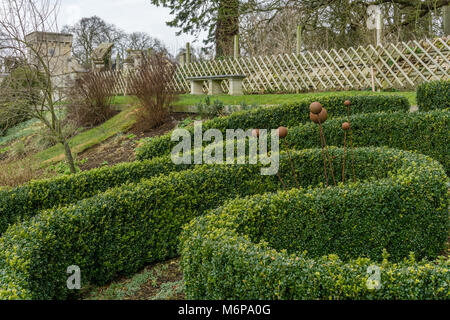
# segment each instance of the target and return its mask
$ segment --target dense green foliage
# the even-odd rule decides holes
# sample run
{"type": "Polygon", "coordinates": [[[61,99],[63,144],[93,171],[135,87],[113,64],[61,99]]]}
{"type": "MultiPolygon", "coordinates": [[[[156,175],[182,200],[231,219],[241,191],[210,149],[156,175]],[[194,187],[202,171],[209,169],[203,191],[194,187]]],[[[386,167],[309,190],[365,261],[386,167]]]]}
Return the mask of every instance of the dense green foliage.
{"type": "MultiPolygon", "coordinates": [[[[234,198],[277,191],[282,185],[276,176],[261,176],[259,165],[202,165],[190,170],[162,175],[134,184],[126,184],[64,208],[57,208],[45,211],[30,219],[12,226],[0,237],[0,298],[64,299],[74,293],[66,289],[67,267],[73,265],[81,267],[84,286],[88,283],[104,284],[119,274],[132,274],[149,263],[166,259],[177,255],[178,236],[183,225],[234,198]]],[[[316,149],[299,151],[292,154],[302,191],[314,195],[320,193],[323,204],[335,201],[345,192],[350,198],[364,195],[366,204],[356,201],[348,203],[350,213],[355,210],[364,210],[346,221],[350,224],[336,230],[336,235],[349,229],[352,219],[362,224],[370,222],[373,230],[383,234],[379,241],[370,241],[364,245],[370,255],[376,257],[384,247],[396,257],[413,250],[418,256],[434,257],[442,247],[447,235],[447,208],[448,204],[445,172],[437,162],[427,157],[394,150],[369,148],[357,150],[356,155],[359,182],[355,185],[317,190],[308,187],[323,183],[323,174],[321,165],[311,165],[321,163],[321,151],[316,149]]],[[[280,174],[287,185],[293,187],[295,183],[287,156],[282,154],[280,174]]],[[[367,240],[358,232],[352,235],[348,232],[347,245],[352,245],[349,256],[359,252],[356,247],[358,237],[367,240]]],[[[336,157],[335,168],[338,173],[343,150],[331,148],[329,152],[336,157]]],[[[318,204],[315,208],[318,215],[329,207],[318,204]]],[[[269,199],[274,196],[267,195],[261,199],[269,199]]],[[[337,219],[337,210],[331,212],[337,219]]]]}
{"type": "MultiPolygon", "coordinates": [[[[402,112],[358,114],[347,117],[328,120],[323,126],[328,145],[340,147],[344,145],[344,132],[341,125],[345,121],[350,121],[352,128],[352,142],[355,147],[384,146],[410,151],[415,151],[429,156],[441,162],[448,173],[450,173],[450,151],[448,147],[450,143],[450,110],[437,111],[409,113],[402,112]]],[[[289,134],[285,142],[281,142],[281,149],[291,148],[297,150],[317,147],[321,145],[318,125],[310,122],[289,128],[289,134]]],[[[162,154],[170,153],[170,150],[160,149],[162,154]]]]}
{"type": "MultiPolygon", "coordinates": [[[[185,226],[181,241],[182,264],[188,299],[389,299],[449,299],[450,260],[416,262],[411,256],[418,258],[435,258],[443,248],[448,235],[448,203],[445,172],[438,163],[424,156],[390,149],[357,149],[358,173],[379,175],[375,170],[390,172],[386,177],[333,188],[294,189],[280,192],[235,199],[206,215],[195,219],[185,226]],[[381,290],[369,290],[367,286],[368,275],[367,270],[370,265],[378,265],[381,269],[381,290]],[[391,256],[388,263],[383,247],[391,256]]],[[[312,151],[305,151],[303,156],[311,159],[311,163],[320,163],[320,153],[311,158],[312,151]]],[[[312,174],[321,174],[313,169],[312,174]]]]}
{"type": "Polygon", "coordinates": [[[45,81],[43,75],[35,70],[28,67],[18,67],[9,74],[0,84],[0,135],[4,134],[6,130],[27,119],[30,115],[28,109],[38,101],[41,93],[41,88],[45,85],[45,81]]]}
{"type": "Polygon", "coordinates": [[[450,80],[442,80],[438,81],[426,82],[417,87],[417,101],[420,111],[426,111],[444,109],[450,108],[450,80]]]}
{"type": "Polygon", "coordinates": [[[232,215],[218,216],[224,220],[201,222],[194,227],[190,226],[191,238],[184,238],[182,265],[186,287],[187,299],[206,299],[253,300],[257,299],[268,300],[280,299],[285,300],[339,300],[357,299],[378,300],[449,299],[450,269],[450,260],[442,258],[436,261],[416,261],[412,258],[398,263],[393,263],[386,260],[378,264],[365,257],[343,262],[337,255],[329,255],[314,259],[303,253],[289,255],[286,251],[273,249],[263,242],[256,244],[235,230],[238,224],[232,215]],[[381,282],[375,285],[381,285],[381,290],[370,290],[368,286],[369,275],[368,270],[372,265],[381,268],[381,282]],[[225,218],[230,221],[225,223],[225,218]]]}
{"type": "MultiPolygon", "coordinates": [[[[304,101],[297,104],[286,105],[270,107],[265,107],[244,111],[237,112],[225,117],[217,118],[203,123],[203,131],[210,129],[218,129],[224,133],[228,129],[242,129],[244,130],[257,128],[268,129],[275,129],[281,126],[295,126],[309,121],[309,108],[311,101],[304,101]]],[[[410,111],[410,104],[406,98],[399,96],[355,96],[351,97],[339,96],[328,96],[320,99],[321,104],[328,110],[329,119],[341,116],[347,115],[347,110],[344,104],[344,100],[352,100],[351,113],[368,113],[386,111],[410,111]]],[[[171,133],[157,138],[152,138],[137,149],[136,154],[138,160],[149,159],[163,155],[169,154],[178,143],[171,141],[171,133]]],[[[192,134],[193,139],[194,128],[187,128],[192,134]]]]}
{"type": "Polygon", "coordinates": [[[108,167],[96,169],[69,176],[61,176],[56,178],[31,182],[29,184],[11,189],[0,190],[0,235],[4,232],[10,224],[14,223],[33,216],[41,210],[69,204],[92,196],[105,191],[109,188],[130,182],[138,182],[144,178],[149,178],[159,174],[183,170],[187,168],[185,165],[174,165],[168,156],[147,161],[120,164],[113,167],[108,167]]]}

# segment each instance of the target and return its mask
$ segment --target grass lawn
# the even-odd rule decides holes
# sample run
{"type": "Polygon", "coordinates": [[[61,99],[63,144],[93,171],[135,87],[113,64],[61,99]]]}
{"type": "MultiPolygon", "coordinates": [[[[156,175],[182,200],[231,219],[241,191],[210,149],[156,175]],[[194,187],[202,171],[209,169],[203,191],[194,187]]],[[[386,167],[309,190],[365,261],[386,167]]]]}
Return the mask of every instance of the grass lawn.
{"type": "MultiPolygon", "coordinates": [[[[303,100],[307,100],[315,98],[319,99],[322,97],[340,95],[344,96],[351,95],[349,96],[380,95],[401,95],[406,97],[414,107],[416,104],[416,92],[380,92],[374,93],[370,91],[335,91],[333,92],[305,93],[299,94],[277,94],[255,95],[234,96],[226,95],[218,95],[210,96],[211,102],[218,100],[222,101],[226,105],[240,105],[244,102],[248,105],[273,105],[289,103],[294,103],[303,100]]],[[[197,95],[183,94],[178,101],[174,103],[174,106],[196,106],[200,101],[204,101],[207,96],[205,95],[199,96],[197,95]]],[[[128,96],[116,96],[113,104],[123,104],[132,103],[135,98],[128,96]]]]}
{"type": "MultiPolygon", "coordinates": [[[[259,105],[272,105],[290,103],[294,103],[303,100],[307,100],[315,98],[320,99],[321,97],[334,96],[348,96],[381,95],[401,95],[406,97],[410,101],[411,105],[416,105],[416,92],[385,92],[375,93],[368,91],[340,91],[338,92],[325,92],[315,93],[293,94],[278,94],[256,95],[233,96],[227,95],[218,95],[210,96],[211,102],[218,99],[226,105],[240,105],[243,101],[248,105],[256,104],[259,105]]],[[[198,104],[198,102],[203,101],[208,96],[198,96],[187,94],[180,96],[180,100],[175,103],[176,106],[192,106],[198,104]]]]}

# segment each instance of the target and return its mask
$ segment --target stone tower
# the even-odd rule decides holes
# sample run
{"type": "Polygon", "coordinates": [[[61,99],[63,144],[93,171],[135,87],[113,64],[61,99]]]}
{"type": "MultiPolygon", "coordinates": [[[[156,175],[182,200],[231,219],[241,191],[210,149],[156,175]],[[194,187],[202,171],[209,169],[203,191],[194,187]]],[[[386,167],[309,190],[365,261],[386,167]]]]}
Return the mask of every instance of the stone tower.
{"type": "Polygon", "coordinates": [[[26,40],[33,49],[29,49],[28,58],[31,62],[37,66],[41,65],[40,64],[37,58],[36,51],[44,60],[46,65],[50,66],[50,72],[52,76],[58,76],[72,72],[69,67],[70,63],[73,38],[73,34],[44,32],[34,32],[27,35],[26,40]]]}

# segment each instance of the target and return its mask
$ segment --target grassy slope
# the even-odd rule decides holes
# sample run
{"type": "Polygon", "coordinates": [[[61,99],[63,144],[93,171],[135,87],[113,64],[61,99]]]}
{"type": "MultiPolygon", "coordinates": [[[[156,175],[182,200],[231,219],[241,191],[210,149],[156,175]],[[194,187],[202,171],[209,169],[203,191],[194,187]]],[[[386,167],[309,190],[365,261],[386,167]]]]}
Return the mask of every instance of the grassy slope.
{"type": "MultiPolygon", "coordinates": [[[[134,123],[135,119],[133,115],[135,107],[127,107],[127,108],[101,125],[92,129],[85,131],[71,139],[69,143],[74,154],[80,153],[97,144],[121,132],[127,131],[134,123]]],[[[59,144],[40,152],[33,156],[34,159],[40,162],[49,163],[62,160],[64,159],[64,149],[62,145],[59,144]]]]}

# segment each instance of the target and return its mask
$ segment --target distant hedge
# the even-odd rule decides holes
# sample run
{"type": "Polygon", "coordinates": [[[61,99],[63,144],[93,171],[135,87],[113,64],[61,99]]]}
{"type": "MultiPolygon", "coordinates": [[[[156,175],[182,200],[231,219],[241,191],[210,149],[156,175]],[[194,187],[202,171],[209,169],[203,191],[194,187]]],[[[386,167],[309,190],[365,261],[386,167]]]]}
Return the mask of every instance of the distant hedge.
{"type": "MultiPolygon", "coordinates": [[[[436,261],[418,261],[425,257],[434,259],[443,249],[448,235],[448,201],[445,172],[438,163],[423,156],[394,150],[378,149],[358,149],[358,173],[363,169],[362,164],[382,163],[390,173],[387,178],[342,186],[338,188],[322,188],[293,190],[235,199],[205,216],[196,218],[183,228],[181,239],[182,266],[188,299],[262,300],[281,299],[450,299],[450,259],[442,258],[436,261]],[[376,265],[381,268],[381,290],[368,290],[368,266],[376,265]],[[410,251],[415,252],[416,260],[412,258],[410,251]],[[391,256],[388,261],[384,247],[391,256]],[[391,171],[393,165],[398,169],[391,171]]],[[[320,168],[320,154],[314,159],[310,162],[320,168]]]]}
{"type": "MultiPolygon", "coordinates": [[[[194,218],[200,216],[234,198],[276,191],[283,187],[276,176],[261,176],[259,165],[202,165],[190,170],[163,175],[135,184],[127,184],[69,206],[45,211],[26,221],[10,226],[0,239],[0,299],[64,299],[75,293],[66,288],[67,266],[76,265],[81,268],[83,283],[105,284],[118,274],[132,274],[147,264],[176,256],[179,236],[182,226],[194,218]]],[[[367,190],[363,212],[374,219],[374,232],[381,233],[377,228],[385,228],[381,241],[364,243],[365,248],[371,248],[368,253],[376,255],[377,249],[384,247],[398,255],[411,249],[419,256],[435,256],[442,246],[443,230],[447,231],[447,210],[448,204],[445,173],[437,162],[427,157],[394,150],[366,148],[357,150],[358,178],[365,181],[352,186],[324,189],[324,203],[332,201],[328,194],[348,191],[350,196],[354,190],[367,190]],[[383,187],[389,196],[385,197],[379,192],[383,187]],[[404,165],[415,162],[415,166],[404,165]]],[[[292,152],[293,158],[302,190],[324,182],[321,164],[321,150],[314,149],[292,152]]],[[[282,154],[280,175],[289,188],[295,185],[286,156],[282,154]]],[[[337,174],[343,150],[330,148],[330,153],[335,156],[335,170],[337,174]]],[[[358,233],[347,237],[349,245],[358,236],[367,237],[358,233]]],[[[363,218],[361,223],[370,221],[363,218]]],[[[320,209],[317,213],[320,219],[320,209]]]]}
{"type": "MultiPolygon", "coordinates": [[[[431,157],[440,162],[444,167],[446,172],[450,174],[450,121],[450,109],[441,111],[406,113],[374,113],[366,115],[361,114],[352,116],[350,120],[352,128],[352,139],[355,147],[382,146],[410,151],[415,151],[431,157]]],[[[297,149],[320,147],[320,139],[318,126],[312,123],[308,123],[297,127],[291,128],[287,140],[289,147],[297,149]]],[[[329,120],[323,126],[328,145],[343,147],[344,133],[342,129],[342,124],[347,118],[329,120]]]]}
{"type": "MultiPolygon", "coordinates": [[[[355,147],[386,147],[409,151],[414,151],[431,157],[439,161],[444,167],[446,172],[450,174],[450,150],[448,146],[450,142],[450,110],[443,110],[439,111],[407,113],[402,112],[386,113],[357,114],[350,117],[336,118],[327,121],[323,127],[328,146],[344,147],[344,132],[342,128],[342,123],[349,120],[352,128],[352,142],[355,147]]],[[[305,124],[289,127],[289,133],[286,140],[281,142],[280,149],[290,148],[299,150],[318,147],[321,145],[318,125],[311,122],[305,124]]],[[[224,153],[226,150],[226,143],[224,143],[224,153]]]]}
{"type": "Polygon", "coordinates": [[[450,80],[442,80],[438,81],[426,82],[418,86],[417,91],[417,102],[420,110],[425,111],[436,110],[450,108],[450,80]]]}
{"type": "MultiPolygon", "coordinates": [[[[212,119],[203,123],[203,130],[213,129],[217,129],[225,133],[226,129],[242,129],[244,130],[257,128],[270,129],[275,129],[281,126],[296,126],[310,121],[309,116],[309,107],[312,100],[289,105],[285,105],[270,107],[262,107],[246,111],[235,112],[229,116],[212,119]]],[[[408,111],[410,110],[410,103],[405,97],[399,96],[377,96],[353,96],[345,97],[339,96],[320,98],[320,102],[327,109],[330,119],[336,117],[347,115],[347,110],[343,103],[347,100],[352,100],[351,112],[354,114],[360,113],[408,111]]],[[[171,141],[171,133],[155,138],[151,138],[136,150],[136,156],[138,160],[150,159],[156,157],[169,154],[173,148],[177,143],[171,141]]],[[[193,126],[186,129],[191,132],[193,138],[193,126]]]]}

